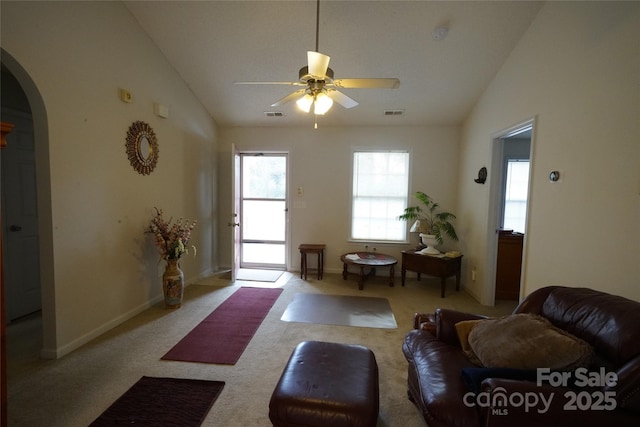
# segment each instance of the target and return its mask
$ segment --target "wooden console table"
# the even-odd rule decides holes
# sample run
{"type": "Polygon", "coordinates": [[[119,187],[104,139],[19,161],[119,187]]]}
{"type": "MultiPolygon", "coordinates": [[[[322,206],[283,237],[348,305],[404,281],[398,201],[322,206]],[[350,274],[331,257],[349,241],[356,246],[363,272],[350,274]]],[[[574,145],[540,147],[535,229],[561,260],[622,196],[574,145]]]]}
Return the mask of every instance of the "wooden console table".
{"type": "Polygon", "coordinates": [[[461,271],[461,265],[462,255],[457,257],[433,256],[420,254],[413,250],[408,251],[402,251],[402,258],[401,281],[403,287],[405,284],[406,270],[413,271],[418,273],[418,280],[420,280],[420,274],[422,273],[441,278],[441,297],[444,298],[446,285],[446,279],[451,276],[455,276],[456,284],[456,291],[459,291],[461,271]]]}

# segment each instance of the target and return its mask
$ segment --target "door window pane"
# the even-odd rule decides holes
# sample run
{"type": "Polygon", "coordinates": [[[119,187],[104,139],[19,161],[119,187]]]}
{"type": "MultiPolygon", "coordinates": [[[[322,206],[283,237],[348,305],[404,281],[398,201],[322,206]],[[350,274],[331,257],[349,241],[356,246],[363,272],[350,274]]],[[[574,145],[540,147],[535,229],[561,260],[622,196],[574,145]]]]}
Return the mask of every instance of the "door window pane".
{"type": "Polygon", "coordinates": [[[258,264],[263,265],[268,264],[281,265],[285,264],[285,244],[243,243],[243,261],[246,263],[258,264]]]}
{"type": "Polygon", "coordinates": [[[285,201],[248,200],[243,200],[243,240],[270,240],[285,241],[285,201]]]}
{"type": "Polygon", "coordinates": [[[282,156],[243,156],[243,198],[255,198],[284,199],[286,195],[286,157],[282,156]]]}

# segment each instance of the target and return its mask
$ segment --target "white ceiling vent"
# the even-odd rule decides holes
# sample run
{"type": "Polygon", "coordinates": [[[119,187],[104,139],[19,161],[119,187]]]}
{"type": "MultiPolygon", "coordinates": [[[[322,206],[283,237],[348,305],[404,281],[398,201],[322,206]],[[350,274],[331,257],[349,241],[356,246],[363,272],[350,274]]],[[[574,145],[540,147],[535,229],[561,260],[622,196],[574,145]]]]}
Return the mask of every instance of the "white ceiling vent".
{"type": "Polygon", "coordinates": [[[401,110],[385,110],[384,113],[385,116],[400,116],[404,114],[404,110],[400,109],[401,110]]]}
{"type": "Polygon", "coordinates": [[[282,112],[268,112],[268,111],[263,114],[267,117],[284,117],[284,113],[282,112]]]}

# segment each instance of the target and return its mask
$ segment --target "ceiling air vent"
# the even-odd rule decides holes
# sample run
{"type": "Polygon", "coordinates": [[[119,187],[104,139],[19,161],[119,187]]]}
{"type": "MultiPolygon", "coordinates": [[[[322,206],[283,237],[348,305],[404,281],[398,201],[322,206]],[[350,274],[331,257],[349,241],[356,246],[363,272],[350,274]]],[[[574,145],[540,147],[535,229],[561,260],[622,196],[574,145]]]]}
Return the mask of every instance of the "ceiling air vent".
{"type": "Polygon", "coordinates": [[[264,112],[265,116],[268,117],[284,117],[284,113],[282,112],[264,112]]]}
{"type": "Polygon", "coordinates": [[[400,110],[385,110],[384,113],[385,116],[400,116],[404,114],[404,110],[400,110]]]}

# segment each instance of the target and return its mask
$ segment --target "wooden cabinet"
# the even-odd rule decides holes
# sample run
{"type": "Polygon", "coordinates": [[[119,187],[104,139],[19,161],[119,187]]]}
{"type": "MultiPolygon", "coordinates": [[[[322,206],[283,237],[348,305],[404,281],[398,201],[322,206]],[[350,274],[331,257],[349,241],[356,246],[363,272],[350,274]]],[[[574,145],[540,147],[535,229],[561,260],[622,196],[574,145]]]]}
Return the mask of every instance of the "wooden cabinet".
{"type": "Polygon", "coordinates": [[[405,283],[406,271],[413,271],[418,273],[418,280],[420,280],[420,274],[422,273],[441,278],[441,298],[445,297],[446,280],[448,277],[455,276],[456,291],[459,291],[460,283],[462,255],[453,258],[442,256],[433,256],[420,254],[415,251],[402,251],[402,259],[401,282],[403,287],[405,283]]]}
{"type": "Polygon", "coordinates": [[[515,233],[510,230],[502,230],[499,232],[496,273],[495,299],[508,300],[518,300],[520,293],[520,284],[524,233],[515,233]]]}

